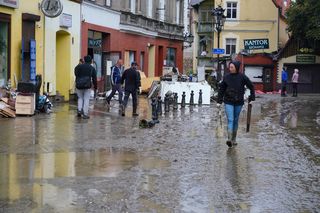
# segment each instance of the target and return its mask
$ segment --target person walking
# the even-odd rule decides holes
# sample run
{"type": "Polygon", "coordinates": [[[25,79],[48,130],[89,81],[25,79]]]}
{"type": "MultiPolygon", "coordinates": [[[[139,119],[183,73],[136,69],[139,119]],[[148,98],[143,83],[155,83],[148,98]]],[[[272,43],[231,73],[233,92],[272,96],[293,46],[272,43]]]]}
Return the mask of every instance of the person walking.
{"type": "Polygon", "coordinates": [[[125,83],[125,94],[124,99],[122,104],[121,109],[122,116],[125,116],[125,109],[127,105],[128,100],[131,93],[132,98],[133,110],[132,116],[138,116],[137,109],[137,91],[139,88],[140,83],[139,76],[137,70],[137,66],[139,65],[135,62],[132,62],[130,68],[124,71],[124,72],[121,79],[121,84],[125,83]]]}
{"type": "Polygon", "coordinates": [[[286,88],[288,77],[287,70],[286,72],[286,67],[283,67],[282,74],[282,79],[281,83],[282,81],[281,92],[281,96],[284,97],[286,96],[286,88]]]}
{"type": "Polygon", "coordinates": [[[299,71],[298,69],[294,69],[294,73],[292,77],[292,81],[293,95],[291,96],[296,97],[297,97],[298,93],[298,83],[299,75],[299,71]]]}
{"type": "Polygon", "coordinates": [[[89,55],[84,57],[84,64],[80,64],[75,67],[74,72],[74,73],[76,77],[76,90],[78,98],[78,101],[77,116],[80,117],[82,116],[83,119],[89,119],[89,109],[90,91],[93,83],[95,94],[96,96],[97,85],[97,81],[96,70],[90,65],[91,61],[91,55],[90,57],[89,55]]]}
{"type": "Polygon", "coordinates": [[[123,63],[123,62],[120,58],[115,65],[115,66],[112,67],[111,72],[111,77],[112,91],[108,97],[106,99],[107,105],[109,109],[110,105],[110,102],[113,96],[115,95],[116,91],[118,92],[119,96],[119,106],[121,106],[122,102],[122,98],[123,94],[121,82],[121,70],[123,63]]]}
{"type": "Polygon", "coordinates": [[[255,100],[255,94],[254,87],[252,83],[247,76],[239,72],[240,67],[241,63],[238,61],[233,61],[229,63],[229,67],[230,73],[224,76],[223,80],[219,86],[217,106],[220,111],[221,104],[224,102],[225,106],[225,110],[228,122],[227,130],[228,136],[226,143],[229,147],[233,147],[231,146],[237,145],[236,141],[238,126],[239,115],[244,104],[244,100],[245,86],[250,89],[249,103],[250,102],[255,100]]]}

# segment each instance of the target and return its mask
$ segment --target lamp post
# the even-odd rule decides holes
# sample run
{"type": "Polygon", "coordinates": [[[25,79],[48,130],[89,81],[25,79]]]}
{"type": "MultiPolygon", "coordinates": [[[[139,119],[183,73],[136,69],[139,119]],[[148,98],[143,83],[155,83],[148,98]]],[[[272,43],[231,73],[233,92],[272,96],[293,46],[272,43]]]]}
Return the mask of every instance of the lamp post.
{"type": "MultiPolygon", "coordinates": [[[[225,9],[224,9],[219,5],[218,7],[212,10],[212,14],[214,18],[213,21],[214,26],[216,31],[217,31],[218,37],[217,41],[218,43],[218,50],[220,47],[220,32],[222,31],[226,18],[226,17],[224,14],[225,9]]],[[[220,64],[219,62],[220,58],[220,54],[217,54],[218,67],[217,80],[220,81],[222,77],[221,74],[220,64]]]]}

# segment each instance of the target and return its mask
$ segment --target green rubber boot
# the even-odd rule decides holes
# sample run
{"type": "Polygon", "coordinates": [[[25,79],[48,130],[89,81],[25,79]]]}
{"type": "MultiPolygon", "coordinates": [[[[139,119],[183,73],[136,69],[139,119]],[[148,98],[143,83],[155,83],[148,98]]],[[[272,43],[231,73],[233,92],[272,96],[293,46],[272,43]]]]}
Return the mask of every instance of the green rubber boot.
{"type": "Polygon", "coordinates": [[[236,139],[237,135],[237,131],[233,131],[232,133],[232,137],[231,142],[232,140],[232,145],[235,146],[237,145],[236,139]]]}

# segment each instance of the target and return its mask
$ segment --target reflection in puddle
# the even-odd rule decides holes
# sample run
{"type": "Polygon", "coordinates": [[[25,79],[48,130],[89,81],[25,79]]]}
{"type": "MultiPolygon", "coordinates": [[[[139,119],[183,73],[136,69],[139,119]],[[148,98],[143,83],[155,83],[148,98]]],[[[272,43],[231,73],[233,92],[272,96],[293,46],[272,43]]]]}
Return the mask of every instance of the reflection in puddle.
{"type": "MultiPolygon", "coordinates": [[[[116,177],[123,171],[139,165],[144,169],[160,169],[170,166],[170,162],[155,158],[145,158],[140,156],[135,152],[131,150],[118,150],[111,148],[109,149],[101,149],[96,151],[80,152],[49,153],[39,154],[0,154],[0,167],[1,171],[0,182],[0,199],[16,200],[34,193],[37,187],[46,196],[53,196],[52,191],[57,191],[60,189],[52,189],[52,187],[46,186],[43,187],[36,184],[32,186],[34,189],[24,192],[24,188],[29,187],[28,183],[33,183],[35,179],[47,179],[61,177],[116,177]],[[45,193],[50,190],[49,194],[45,193]]],[[[63,189],[64,193],[70,194],[66,197],[72,197],[70,195],[71,191],[67,191],[63,189]]]]}

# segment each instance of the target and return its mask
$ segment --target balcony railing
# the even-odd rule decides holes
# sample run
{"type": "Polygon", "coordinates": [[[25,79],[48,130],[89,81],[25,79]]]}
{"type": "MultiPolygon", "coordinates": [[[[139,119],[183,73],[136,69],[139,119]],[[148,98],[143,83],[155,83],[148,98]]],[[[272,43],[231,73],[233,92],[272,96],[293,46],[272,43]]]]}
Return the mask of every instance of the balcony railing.
{"type": "Polygon", "coordinates": [[[157,32],[160,37],[163,37],[172,39],[183,40],[183,26],[181,25],[173,24],[165,22],[163,22],[153,19],[144,16],[140,14],[134,14],[128,11],[121,11],[120,23],[124,25],[128,25],[137,27],[142,28],[146,30],[157,32]]]}

